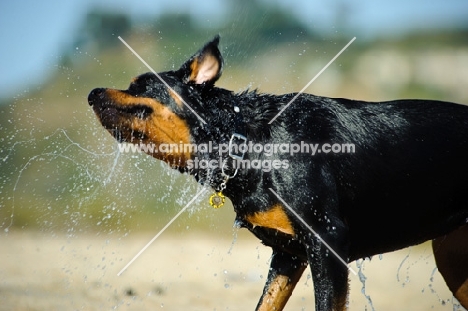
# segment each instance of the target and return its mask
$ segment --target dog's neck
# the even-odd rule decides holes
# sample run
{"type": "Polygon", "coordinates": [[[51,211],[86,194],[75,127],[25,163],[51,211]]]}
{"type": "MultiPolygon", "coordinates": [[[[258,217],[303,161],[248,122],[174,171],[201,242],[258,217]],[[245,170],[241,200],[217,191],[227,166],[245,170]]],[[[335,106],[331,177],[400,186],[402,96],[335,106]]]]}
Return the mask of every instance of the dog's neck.
{"type": "Polygon", "coordinates": [[[210,154],[197,154],[196,156],[210,161],[215,159],[221,166],[213,170],[207,169],[194,169],[189,172],[201,183],[210,186],[217,191],[226,188],[227,194],[233,185],[245,178],[246,170],[242,168],[232,168],[234,161],[249,160],[249,154],[239,151],[250,142],[262,141],[269,137],[271,132],[268,122],[280,108],[271,104],[271,100],[267,100],[266,95],[262,95],[254,91],[235,94],[230,91],[216,88],[212,90],[219,95],[214,99],[207,90],[206,96],[202,96],[204,108],[207,123],[202,126],[203,130],[196,133],[193,138],[195,144],[211,142],[215,149],[222,145],[228,146],[227,151],[220,155],[216,149],[210,154]],[[273,107],[263,107],[266,102],[273,107]],[[268,112],[264,115],[259,112],[268,112]]]}

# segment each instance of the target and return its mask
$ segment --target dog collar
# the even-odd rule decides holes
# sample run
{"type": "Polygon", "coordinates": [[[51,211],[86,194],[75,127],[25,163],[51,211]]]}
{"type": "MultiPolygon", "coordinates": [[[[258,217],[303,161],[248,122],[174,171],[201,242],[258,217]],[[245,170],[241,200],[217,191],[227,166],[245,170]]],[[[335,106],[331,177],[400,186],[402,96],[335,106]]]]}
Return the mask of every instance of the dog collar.
{"type": "Polygon", "coordinates": [[[238,165],[236,165],[236,161],[241,161],[244,159],[247,149],[247,140],[245,128],[245,124],[243,119],[243,115],[238,105],[233,106],[234,113],[233,122],[234,128],[234,132],[231,136],[229,141],[228,152],[228,157],[223,163],[221,169],[223,177],[228,179],[232,178],[236,176],[238,172],[238,165]],[[228,173],[229,167],[231,167],[232,173],[228,173]],[[233,146],[237,146],[236,153],[233,146]]]}
{"type": "Polygon", "coordinates": [[[225,180],[224,183],[227,182],[227,179],[233,178],[237,175],[238,171],[238,165],[236,165],[236,161],[242,161],[244,158],[247,151],[247,138],[245,132],[245,125],[241,111],[238,105],[234,105],[233,108],[234,113],[233,118],[233,123],[234,131],[230,138],[228,148],[228,156],[223,162],[221,166],[221,171],[222,175],[225,180]]]}
{"type": "Polygon", "coordinates": [[[234,126],[235,132],[231,136],[228,148],[228,158],[224,160],[221,166],[221,173],[223,177],[223,181],[216,190],[217,192],[210,196],[209,203],[214,208],[219,208],[224,205],[225,197],[222,192],[226,187],[228,180],[235,177],[237,175],[239,168],[239,163],[235,163],[244,159],[247,149],[247,138],[245,135],[245,126],[243,121],[243,117],[238,106],[234,106],[234,126]],[[237,146],[237,151],[236,153],[233,146],[237,146]],[[227,172],[231,169],[232,173],[227,172]]]}

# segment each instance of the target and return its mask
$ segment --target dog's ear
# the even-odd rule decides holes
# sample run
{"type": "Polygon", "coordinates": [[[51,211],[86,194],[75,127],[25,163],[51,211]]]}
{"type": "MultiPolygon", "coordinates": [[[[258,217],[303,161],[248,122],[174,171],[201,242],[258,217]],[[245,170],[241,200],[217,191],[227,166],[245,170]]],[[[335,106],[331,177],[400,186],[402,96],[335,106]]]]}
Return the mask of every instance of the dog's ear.
{"type": "Polygon", "coordinates": [[[223,59],[218,48],[220,38],[218,34],[213,40],[209,42],[186,62],[181,67],[179,70],[183,78],[184,83],[203,85],[213,85],[221,75],[223,67],[223,59]]]}

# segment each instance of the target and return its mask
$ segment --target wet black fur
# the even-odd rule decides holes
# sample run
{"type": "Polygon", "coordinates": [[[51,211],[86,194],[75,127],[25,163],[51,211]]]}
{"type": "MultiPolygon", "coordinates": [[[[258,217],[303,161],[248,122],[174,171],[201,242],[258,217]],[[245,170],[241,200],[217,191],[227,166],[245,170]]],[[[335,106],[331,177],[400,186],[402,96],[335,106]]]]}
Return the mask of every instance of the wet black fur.
{"type": "MultiPolygon", "coordinates": [[[[233,202],[237,224],[250,230],[267,245],[272,247],[275,255],[268,282],[282,269],[286,269],[307,263],[311,266],[315,289],[317,310],[329,310],[338,296],[345,295],[348,271],[308,229],[286,210],[295,232],[294,238],[270,228],[254,227],[245,220],[246,215],[269,209],[280,201],[267,189],[272,188],[326,241],[348,262],[418,244],[445,234],[467,223],[468,215],[468,107],[452,103],[427,100],[400,100],[376,103],[302,94],[271,125],[267,124],[295,94],[277,95],[263,94],[253,91],[237,93],[214,86],[221,73],[199,86],[188,80],[192,58],[178,70],[160,73],[161,77],[208,123],[204,124],[188,109],[176,105],[165,87],[154,74],[148,73],[139,77],[126,92],[135,96],[154,98],[166,104],[189,125],[193,143],[200,144],[208,142],[228,143],[231,136],[239,127],[234,106],[239,107],[243,122],[241,126],[249,141],[256,143],[351,143],[355,145],[355,154],[275,154],[269,158],[265,154],[248,153],[245,159],[288,160],[290,168],[267,171],[256,169],[240,170],[237,176],[229,180],[223,193],[233,202]]],[[[193,169],[189,172],[201,183],[217,188],[223,180],[220,170],[206,171],[193,169]]],[[[88,99],[98,113],[105,114],[103,106],[112,104],[97,100],[99,91],[94,90],[88,99]]],[[[194,56],[209,52],[222,62],[216,38],[194,56]]],[[[198,154],[199,158],[218,159],[218,153],[198,154]]],[[[119,124],[107,124],[107,128],[117,129],[119,124]]]]}

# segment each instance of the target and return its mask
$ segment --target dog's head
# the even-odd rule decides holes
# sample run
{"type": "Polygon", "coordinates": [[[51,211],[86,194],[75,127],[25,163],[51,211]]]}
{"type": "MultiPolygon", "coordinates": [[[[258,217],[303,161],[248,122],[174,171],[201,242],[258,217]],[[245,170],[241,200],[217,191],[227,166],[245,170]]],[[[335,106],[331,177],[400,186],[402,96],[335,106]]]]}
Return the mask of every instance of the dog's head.
{"type": "Polygon", "coordinates": [[[195,128],[200,127],[199,131],[203,131],[197,113],[206,115],[207,111],[204,98],[204,94],[213,88],[215,82],[221,75],[223,64],[223,60],[218,49],[219,37],[217,36],[184,63],[178,70],[159,73],[145,73],[133,79],[127,90],[120,90],[104,88],[97,88],[91,91],[88,97],[88,101],[102,124],[119,142],[150,145],[154,147],[143,150],[147,153],[158,159],[165,161],[174,167],[183,168],[188,160],[194,156],[189,148],[158,148],[163,144],[168,146],[194,143],[193,137],[195,128]]]}

